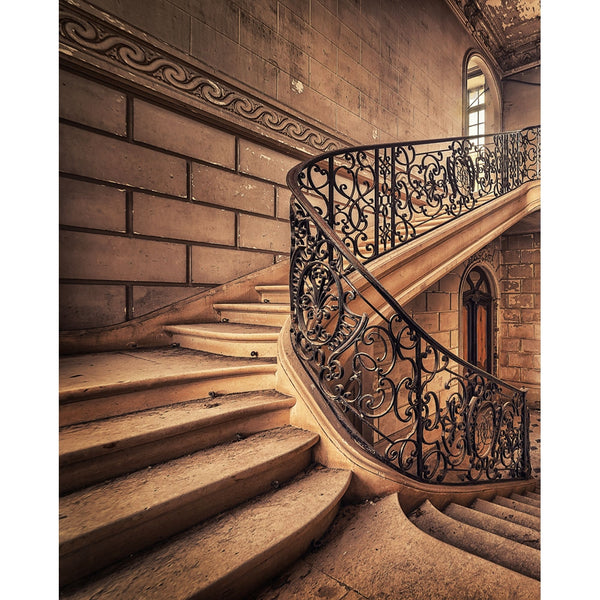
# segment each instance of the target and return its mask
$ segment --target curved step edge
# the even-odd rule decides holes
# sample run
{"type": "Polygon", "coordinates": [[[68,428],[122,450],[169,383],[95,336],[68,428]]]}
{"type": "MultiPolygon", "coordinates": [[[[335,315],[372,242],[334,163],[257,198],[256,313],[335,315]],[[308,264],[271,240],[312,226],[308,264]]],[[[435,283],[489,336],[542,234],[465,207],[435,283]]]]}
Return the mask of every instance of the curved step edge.
{"type": "Polygon", "coordinates": [[[280,328],[266,325],[247,325],[231,323],[209,323],[205,324],[170,325],[163,328],[171,337],[173,341],[182,347],[226,356],[243,357],[275,357],[277,350],[277,341],[280,328]]]}
{"type": "Polygon", "coordinates": [[[540,532],[533,529],[504,520],[500,518],[453,503],[450,503],[443,511],[443,513],[456,520],[525,545],[540,550],[540,532]]]}
{"type": "Polygon", "coordinates": [[[482,499],[476,499],[471,505],[472,509],[512,522],[540,531],[541,522],[539,517],[528,514],[482,499]]]}
{"type": "Polygon", "coordinates": [[[535,549],[453,519],[434,507],[429,501],[425,501],[419,508],[409,515],[409,519],[424,532],[441,541],[445,542],[465,551],[490,561],[533,579],[540,580],[540,552],[535,549]]]}
{"type": "Polygon", "coordinates": [[[65,589],[60,597],[64,600],[115,600],[125,598],[162,597],[171,600],[183,600],[205,598],[226,598],[230,600],[242,598],[288,566],[308,549],[312,541],[318,539],[330,525],[350,482],[352,474],[349,470],[316,469],[292,481],[289,485],[247,503],[120,565],[117,569],[108,571],[79,588],[65,589]]]}
{"type": "Polygon", "coordinates": [[[180,532],[271,489],[273,481],[284,482],[295,476],[310,464],[313,447],[319,439],[316,434],[289,427],[285,427],[253,436],[241,441],[223,445],[166,463],[148,471],[144,470],[65,497],[60,502],[61,523],[60,542],[60,584],[65,585],[161,540],[180,532]],[[134,499],[121,506],[120,499],[124,497],[134,499]]]}
{"type": "Polygon", "coordinates": [[[492,502],[504,507],[540,518],[540,514],[541,512],[540,508],[502,496],[496,496],[492,502]]]}
{"type": "Polygon", "coordinates": [[[295,402],[295,398],[266,390],[253,393],[218,396],[213,399],[197,400],[110,418],[79,425],[63,427],[59,434],[59,492],[63,494],[142,468],[207,448],[222,443],[233,441],[241,435],[249,435],[289,423],[289,411],[295,402]]]}

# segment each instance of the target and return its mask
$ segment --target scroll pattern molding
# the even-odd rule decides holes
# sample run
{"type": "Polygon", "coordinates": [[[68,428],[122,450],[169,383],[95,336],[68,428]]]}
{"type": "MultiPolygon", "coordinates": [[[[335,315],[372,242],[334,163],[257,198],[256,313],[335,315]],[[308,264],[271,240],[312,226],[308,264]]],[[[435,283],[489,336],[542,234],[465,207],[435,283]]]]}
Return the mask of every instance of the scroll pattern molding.
{"type": "MultiPolygon", "coordinates": [[[[343,148],[342,142],[309,124],[225,83],[145,40],[114,25],[115,19],[108,23],[100,18],[79,10],[66,3],[61,3],[59,15],[59,41],[65,46],[91,56],[99,57],[134,74],[149,77],[154,81],[186,95],[191,99],[229,112],[249,123],[258,125],[321,152],[343,148]]],[[[71,54],[67,51],[62,54],[67,58],[71,54]]]]}

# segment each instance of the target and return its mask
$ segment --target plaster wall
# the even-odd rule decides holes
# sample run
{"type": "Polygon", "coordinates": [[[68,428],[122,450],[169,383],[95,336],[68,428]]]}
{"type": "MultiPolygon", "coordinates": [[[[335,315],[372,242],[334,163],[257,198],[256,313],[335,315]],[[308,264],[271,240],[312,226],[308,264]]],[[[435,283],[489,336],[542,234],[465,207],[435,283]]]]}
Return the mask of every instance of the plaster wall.
{"type": "Polygon", "coordinates": [[[506,77],[503,81],[503,98],[504,130],[510,131],[541,123],[540,106],[540,66],[529,70],[506,77]]]}

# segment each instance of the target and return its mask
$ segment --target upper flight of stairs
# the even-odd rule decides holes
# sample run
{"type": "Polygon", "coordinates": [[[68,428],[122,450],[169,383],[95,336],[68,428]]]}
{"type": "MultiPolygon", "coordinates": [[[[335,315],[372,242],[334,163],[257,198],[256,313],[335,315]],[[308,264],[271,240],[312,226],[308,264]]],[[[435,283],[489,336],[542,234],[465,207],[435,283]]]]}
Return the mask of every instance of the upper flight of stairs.
{"type": "Polygon", "coordinates": [[[282,314],[281,289],[277,286],[256,290],[262,295],[256,311],[227,305],[228,322],[186,326],[193,333],[186,336],[171,328],[177,347],[62,357],[61,362],[60,429],[60,538],[59,561],[61,598],[78,599],[105,598],[157,598],[171,600],[189,598],[242,598],[296,560],[329,526],[350,483],[351,472],[315,465],[312,457],[319,435],[289,425],[289,412],[296,400],[275,391],[274,347],[257,346],[257,335],[272,335],[282,314]],[[212,352],[196,349],[220,331],[219,342],[210,341],[212,352]],[[256,325],[254,313],[259,313],[266,324],[256,325]]]}
{"type": "Polygon", "coordinates": [[[526,491],[524,495],[512,494],[509,498],[497,496],[491,501],[477,499],[468,507],[450,503],[442,512],[435,507],[427,500],[409,515],[409,519],[424,532],[441,541],[474,555],[536,580],[540,580],[540,494],[526,491]]]}

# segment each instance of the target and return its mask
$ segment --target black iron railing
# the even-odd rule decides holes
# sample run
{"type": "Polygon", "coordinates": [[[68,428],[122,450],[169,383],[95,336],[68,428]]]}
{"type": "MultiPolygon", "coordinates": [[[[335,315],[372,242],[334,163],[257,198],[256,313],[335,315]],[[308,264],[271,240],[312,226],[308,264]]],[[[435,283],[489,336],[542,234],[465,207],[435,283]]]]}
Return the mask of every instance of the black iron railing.
{"type": "Polygon", "coordinates": [[[451,353],[414,322],[364,265],[376,258],[482,206],[540,176],[539,165],[540,131],[539,126],[482,138],[459,138],[422,142],[357,147],[318,156],[290,170],[287,181],[293,193],[291,211],[292,236],[290,282],[292,318],[292,340],[295,351],[326,401],[358,444],[385,463],[408,476],[424,482],[457,484],[483,480],[527,478],[530,474],[528,426],[529,419],[524,390],[513,387],[451,353]]]}

